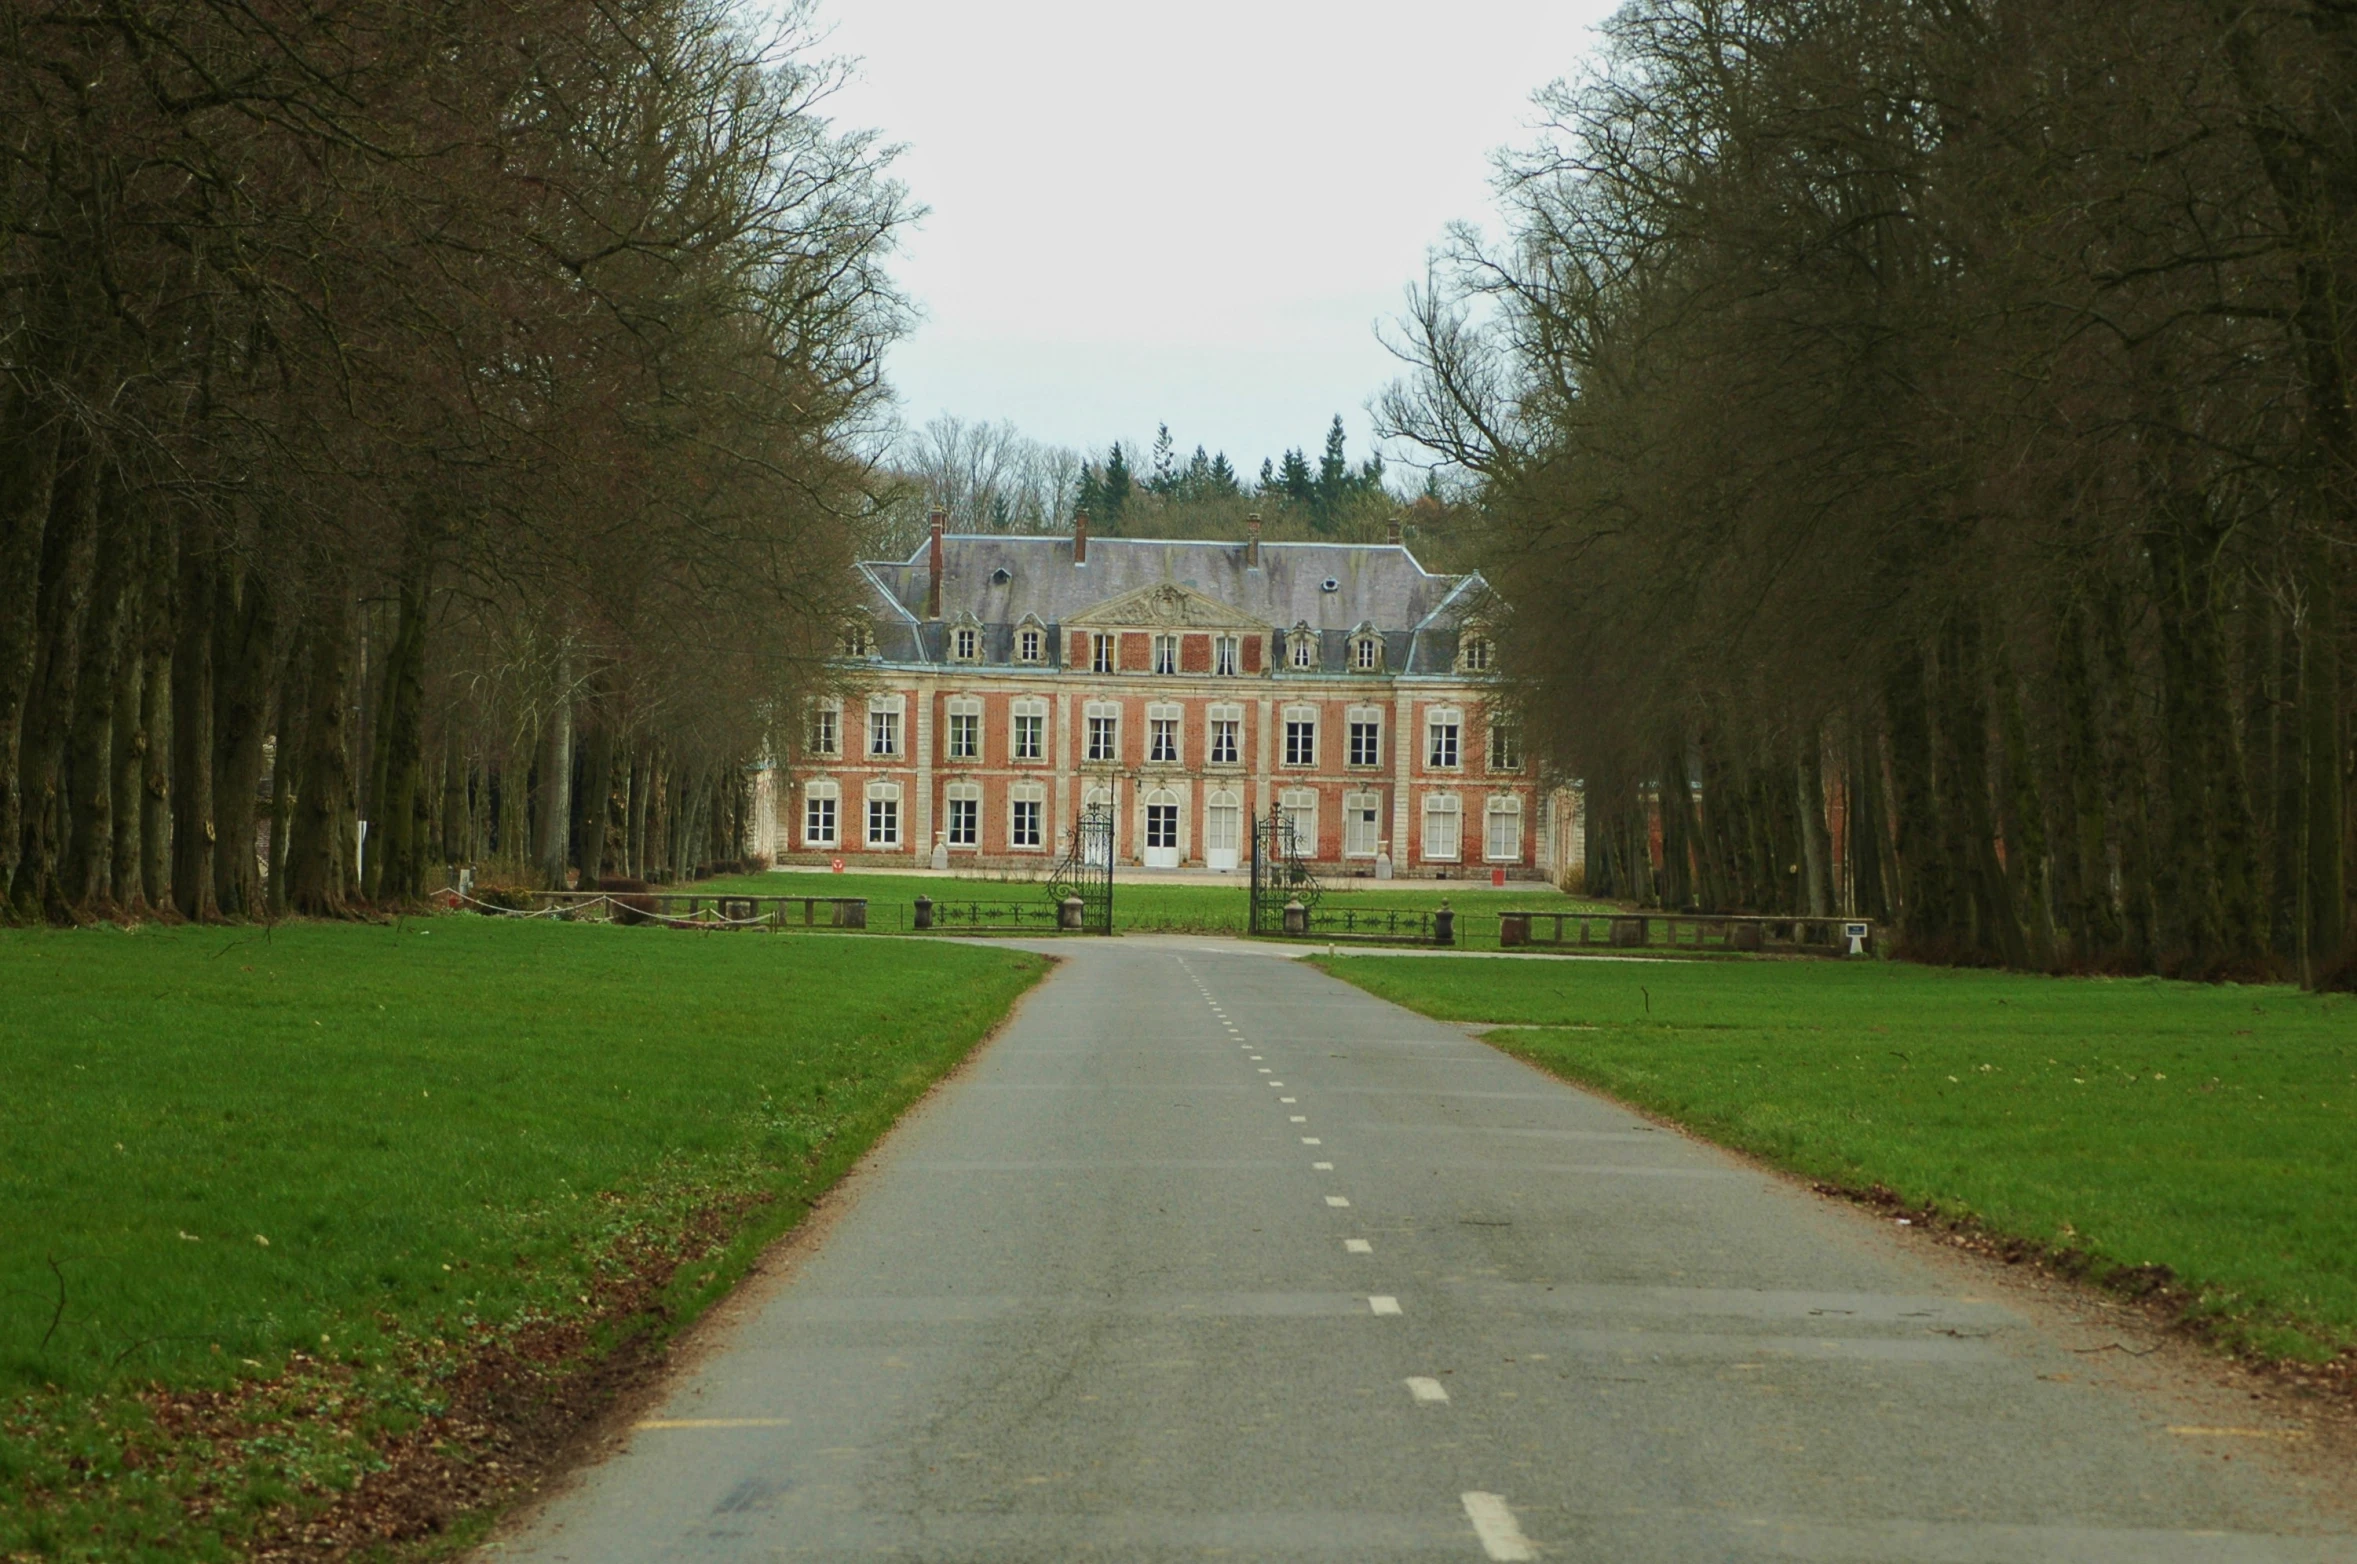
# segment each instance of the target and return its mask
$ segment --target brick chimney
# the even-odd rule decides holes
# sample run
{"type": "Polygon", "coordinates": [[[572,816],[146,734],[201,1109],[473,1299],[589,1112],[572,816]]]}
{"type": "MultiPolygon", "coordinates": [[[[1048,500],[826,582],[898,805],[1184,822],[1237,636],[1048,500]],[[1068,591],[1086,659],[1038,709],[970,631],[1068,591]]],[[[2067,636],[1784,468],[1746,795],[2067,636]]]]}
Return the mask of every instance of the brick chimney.
{"type": "Polygon", "coordinates": [[[1085,566],[1087,562],[1087,553],[1089,518],[1085,510],[1077,510],[1074,515],[1073,526],[1073,561],[1076,566],[1085,566]]]}
{"type": "Polygon", "coordinates": [[[947,512],[936,507],[930,514],[930,531],[928,555],[928,587],[926,603],[926,619],[937,620],[942,617],[942,596],[944,565],[944,536],[947,512]]]}
{"type": "Polygon", "coordinates": [[[1393,546],[1400,546],[1403,541],[1403,520],[1399,515],[1393,515],[1389,520],[1387,526],[1387,542],[1393,546]]]}
{"type": "Polygon", "coordinates": [[[1245,565],[1248,570],[1260,568],[1262,517],[1257,513],[1249,513],[1246,519],[1247,537],[1245,549],[1245,565]]]}

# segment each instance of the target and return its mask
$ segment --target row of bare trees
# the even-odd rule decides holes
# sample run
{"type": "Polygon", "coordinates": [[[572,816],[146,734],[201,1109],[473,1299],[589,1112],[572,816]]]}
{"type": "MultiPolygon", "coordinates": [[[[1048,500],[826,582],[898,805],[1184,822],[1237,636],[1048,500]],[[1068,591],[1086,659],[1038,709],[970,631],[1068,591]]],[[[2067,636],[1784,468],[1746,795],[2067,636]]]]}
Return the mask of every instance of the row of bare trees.
{"type": "Polygon", "coordinates": [[[1495,578],[1515,609],[1506,637],[1535,740],[1588,785],[1599,888],[1674,905],[1858,911],[1895,919],[1906,950],[1929,959],[2330,980],[2348,956],[2352,547],[2357,545],[2357,18],[2336,0],[1639,0],[1611,23],[1604,63],[1588,80],[1543,91],[1544,136],[1500,161],[1509,234],[1457,233],[1407,324],[1414,373],[1386,399],[1388,424],[1479,474],[1496,523],[1495,578]]]}
{"type": "Polygon", "coordinates": [[[826,119],[835,70],[813,54],[802,10],[752,35],[716,0],[340,0],[331,4],[29,0],[0,18],[0,834],[0,885],[12,916],[329,914],[430,889],[444,863],[481,862],[519,877],[663,875],[739,851],[744,766],[817,677],[842,601],[884,413],[878,358],[906,315],[880,265],[912,211],[881,146],[826,119]]]}

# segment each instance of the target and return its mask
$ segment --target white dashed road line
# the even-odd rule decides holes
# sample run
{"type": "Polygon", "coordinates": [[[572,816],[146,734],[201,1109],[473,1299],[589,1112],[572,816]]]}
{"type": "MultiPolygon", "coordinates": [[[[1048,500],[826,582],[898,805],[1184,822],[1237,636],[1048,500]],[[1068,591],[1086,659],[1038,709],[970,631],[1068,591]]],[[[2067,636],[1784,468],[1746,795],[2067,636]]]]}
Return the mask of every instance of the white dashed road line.
{"type": "Polygon", "coordinates": [[[1398,1316],[1402,1314],[1401,1307],[1396,1297],[1388,1295],[1373,1295],[1368,1298],[1372,1314],[1380,1316],[1398,1316]]]}
{"type": "Polygon", "coordinates": [[[1347,1207],[1351,1204],[1347,1197],[1336,1195],[1326,1195],[1324,1200],[1330,1207],[1343,1208],[1347,1207]]]}
{"type": "Polygon", "coordinates": [[[1373,1251],[1371,1242],[1365,1239],[1351,1238],[1344,1241],[1346,1253],[1363,1254],[1371,1254],[1373,1251]]]}
{"type": "Polygon", "coordinates": [[[1335,1168],[1333,1163],[1325,1161],[1311,1163],[1312,1171],[1331,1171],[1335,1168]]]}
{"type": "Polygon", "coordinates": [[[1444,1404],[1450,1399],[1446,1390],[1436,1378],[1411,1375],[1404,1381],[1414,1401],[1421,1403],[1444,1404]]]}
{"type": "Polygon", "coordinates": [[[1461,1501],[1488,1558],[1494,1561],[1534,1561],[1537,1556],[1502,1496],[1484,1492],[1466,1492],[1461,1495],[1461,1501]]]}
{"type": "Polygon", "coordinates": [[[1320,1137],[1305,1136],[1300,1138],[1302,1144],[1308,1146],[1317,1146],[1322,1144],[1320,1137]]]}

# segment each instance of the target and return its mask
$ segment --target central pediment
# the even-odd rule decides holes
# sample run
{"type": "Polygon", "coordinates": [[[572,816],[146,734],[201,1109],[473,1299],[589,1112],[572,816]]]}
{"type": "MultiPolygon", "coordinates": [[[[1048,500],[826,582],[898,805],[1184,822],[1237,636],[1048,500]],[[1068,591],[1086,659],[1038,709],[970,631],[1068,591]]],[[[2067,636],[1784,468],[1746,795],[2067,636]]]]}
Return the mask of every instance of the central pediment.
{"type": "Polygon", "coordinates": [[[1177,583],[1165,582],[1105,600],[1065,620],[1066,624],[1082,627],[1178,627],[1204,629],[1267,630],[1268,624],[1204,594],[1177,583]]]}

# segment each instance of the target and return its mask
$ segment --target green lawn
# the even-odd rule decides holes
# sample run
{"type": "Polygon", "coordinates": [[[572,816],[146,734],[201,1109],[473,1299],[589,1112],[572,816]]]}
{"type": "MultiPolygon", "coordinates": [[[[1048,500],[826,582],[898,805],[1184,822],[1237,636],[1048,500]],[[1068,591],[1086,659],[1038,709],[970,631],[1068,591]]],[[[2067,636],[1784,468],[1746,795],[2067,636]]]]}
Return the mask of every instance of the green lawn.
{"type": "Polygon", "coordinates": [[[2058,979],[1869,962],[1668,963],[1457,961],[1344,958],[1319,964],[1375,994],[1447,1020],[1499,1023],[1489,1040],[1540,1065],[1811,1177],[1859,1188],[1876,1184],[2015,1235],[2124,1266],[2166,1265],[2223,1327],[2259,1349],[2304,1356],[2357,1343],[2357,1002],[2278,988],[2196,986],[2159,980],[2058,979]]]}
{"type": "Polygon", "coordinates": [[[391,1436],[431,1411],[459,1346],[595,1310],[629,1266],[674,1253],[699,1215],[720,1234],[655,1299],[665,1331],[690,1318],[997,1020],[1046,965],[1024,954],[950,944],[685,933],[458,916],[376,925],[0,932],[0,1557],[228,1557],[261,1510],[308,1487],[331,1492],[371,1464],[370,1436],[391,1436]],[[343,1417],[265,1419],[227,1453],[156,1427],[140,1387],[233,1387],[280,1377],[334,1386],[343,1417]],[[184,1511],[208,1461],[227,1463],[227,1500],[201,1524],[184,1511]]]}
{"type": "MultiPolygon", "coordinates": [[[[870,898],[870,928],[888,933],[907,929],[915,897],[925,894],[938,902],[1046,900],[1043,882],[964,876],[830,874],[790,871],[710,879],[660,889],[678,892],[730,891],[742,894],[860,896],[870,898]]],[[[1570,897],[1546,883],[1520,882],[1500,891],[1486,883],[1347,879],[1324,882],[1323,905],[1423,911],[1446,903],[1457,911],[1460,943],[1472,948],[1496,948],[1498,933],[1496,910],[1600,908],[1604,904],[1570,897]]],[[[1123,880],[1117,870],[1114,896],[1116,932],[1244,933],[1247,925],[1248,877],[1194,884],[1152,884],[1123,880]]]]}

